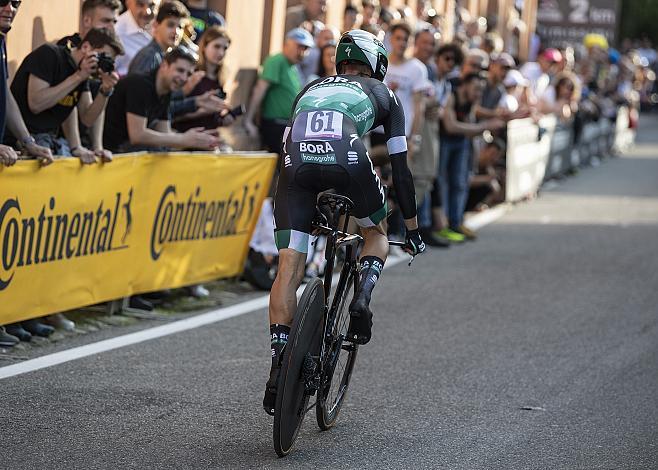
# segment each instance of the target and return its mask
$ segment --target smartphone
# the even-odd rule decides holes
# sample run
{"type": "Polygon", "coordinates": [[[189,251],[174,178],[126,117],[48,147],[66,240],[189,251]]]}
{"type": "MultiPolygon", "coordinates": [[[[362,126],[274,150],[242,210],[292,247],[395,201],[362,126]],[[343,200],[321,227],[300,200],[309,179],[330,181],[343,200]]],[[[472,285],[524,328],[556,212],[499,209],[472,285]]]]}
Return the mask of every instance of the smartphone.
{"type": "Polygon", "coordinates": [[[241,104],[230,110],[228,114],[229,114],[233,117],[236,118],[242,115],[246,112],[245,104],[241,104]]]}

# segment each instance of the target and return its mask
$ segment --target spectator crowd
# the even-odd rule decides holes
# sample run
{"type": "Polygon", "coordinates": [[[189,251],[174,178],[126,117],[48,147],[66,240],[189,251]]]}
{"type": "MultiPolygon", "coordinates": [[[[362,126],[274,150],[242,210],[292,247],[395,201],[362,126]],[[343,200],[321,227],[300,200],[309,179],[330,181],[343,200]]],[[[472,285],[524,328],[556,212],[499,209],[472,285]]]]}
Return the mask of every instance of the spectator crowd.
{"type": "MultiPolygon", "coordinates": [[[[384,82],[395,92],[405,111],[410,166],[415,182],[421,235],[429,246],[444,248],[478,238],[463,222],[466,211],[480,211],[505,200],[506,123],[523,117],[538,122],[544,115],[553,115],[562,123],[574,125],[576,138],[584,123],[604,118],[614,119],[619,105],[630,106],[632,123],[637,121],[637,110],[655,107],[657,54],[649,40],[624,40],[618,50],[610,46],[602,35],[588,34],[581,43],[544,48],[538,39],[531,41],[528,62],[520,62],[519,31],[525,27],[518,11],[503,35],[497,33],[494,18],[474,17],[460,8],[449,38],[445,18],[432,9],[429,1],[418,0],[416,10],[391,8],[389,0],[348,1],[340,30],[324,23],[327,0],[306,0],[287,10],[283,50],[265,59],[236,132],[243,132],[271,152],[278,153],[295,97],[310,80],[335,74],[334,49],[341,32],[359,28],[378,36],[389,52],[389,66],[384,82]]],[[[10,1],[0,8],[0,22],[3,56],[0,89],[0,165],[10,166],[20,159],[36,158],[45,166],[62,157],[79,157],[81,164],[110,164],[114,154],[140,151],[195,150],[227,150],[217,128],[233,125],[245,109],[227,105],[236,88],[223,64],[227,54],[239,53],[240,44],[232,44],[223,16],[209,8],[206,0],[124,0],[85,0],[82,4],[80,31],[35,49],[22,61],[9,85],[5,42],[21,1],[10,1]]],[[[248,265],[257,285],[268,287],[261,277],[271,276],[276,257],[271,224],[271,202],[267,200],[251,246],[248,265]]],[[[35,336],[48,336],[57,328],[72,330],[76,326],[61,313],[0,327],[0,346],[10,346],[35,336]]],[[[369,153],[379,174],[390,185],[385,139],[375,130],[369,134],[369,153]]],[[[166,292],[130,298],[131,306],[148,310],[166,292]]],[[[390,237],[402,235],[402,217],[395,211],[390,220],[390,237]]],[[[191,286],[190,295],[203,296],[209,293],[203,286],[191,286]]],[[[310,252],[309,268],[318,270],[321,259],[310,252]]],[[[395,208],[395,187],[391,190],[391,206],[395,208]]]]}

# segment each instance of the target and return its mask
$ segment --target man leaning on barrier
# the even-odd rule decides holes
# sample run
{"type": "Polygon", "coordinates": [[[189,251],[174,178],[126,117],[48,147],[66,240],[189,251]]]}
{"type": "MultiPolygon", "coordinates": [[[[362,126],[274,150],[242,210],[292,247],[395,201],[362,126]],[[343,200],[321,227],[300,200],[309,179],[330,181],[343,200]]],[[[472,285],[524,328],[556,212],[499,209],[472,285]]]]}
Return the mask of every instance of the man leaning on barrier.
{"type": "MultiPolygon", "coordinates": [[[[153,37],[152,41],[138,52],[130,63],[128,74],[148,74],[156,70],[162,62],[167,50],[178,45],[183,35],[184,24],[189,18],[189,12],[181,2],[175,0],[163,2],[160,6],[151,30],[153,37]]],[[[173,118],[198,111],[213,113],[227,112],[229,109],[226,103],[212,92],[204,93],[196,96],[186,97],[194,88],[203,74],[194,73],[182,90],[177,90],[172,94],[170,104],[171,113],[173,118]]]]}
{"type": "MultiPolygon", "coordinates": [[[[44,164],[52,163],[53,159],[50,149],[38,145],[30,134],[24,122],[15,99],[10,92],[7,81],[8,75],[6,44],[6,35],[10,30],[21,1],[0,1],[0,51],[2,55],[0,62],[0,143],[4,140],[5,126],[14,135],[23,151],[31,156],[38,158],[44,164]]],[[[0,144],[0,164],[11,166],[18,160],[18,154],[12,147],[0,144]]]]}
{"type": "MultiPolygon", "coordinates": [[[[23,151],[32,156],[37,158],[44,164],[52,163],[53,158],[49,149],[36,144],[33,137],[29,133],[24,123],[17,104],[8,87],[7,81],[8,75],[6,45],[5,38],[10,29],[21,2],[17,1],[0,0],[0,52],[2,56],[0,60],[0,142],[2,142],[6,126],[16,138],[23,151]]],[[[17,161],[18,155],[14,148],[0,144],[0,165],[12,166],[17,161]]],[[[19,343],[19,338],[13,335],[6,331],[4,325],[0,325],[0,347],[12,347],[19,343]]]]}
{"type": "Polygon", "coordinates": [[[476,123],[471,122],[472,109],[480,100],[485,82],[485,77],[478,73],[470,73],[462,78],[457,88],[453,89],[447,100],[440,130],[441,141],[438,177],[440,181],[441,199],[446,208],[449,226],[441,231],[440,236],[453,242],[459,243],[464,241],[467,231],[463,225],[464,208],[468,198],[469,166],[469,154],[470,138],[481,134],[486,130],[497,130],[506,126],[503,120],[496,118],[476,123]]]}
{"type": "Polygon", "coordinates": [[[123,47],[113,31],[105,29],[91,29],[80,42],[70,49],[62,45],[44,44],[29,54],[19,67],[11,88],[28,128],[40,145],[47,146],[57,155],[78,157],[84,163],[94,163],[97,156],[105,159],[105,152],[89,150],[81,145],[78,124],[78,115],[85,126],[92,127],[103,111],[108,98],[112,93],[118,77],[116,73],[101,66],[101,57],[107,60],[123,53],[123,47]],[[93,101],[89,87],[89,79],[97,75],[102,81],[99,93],[93,101]],[[60,137],[60,127],[65,137],[60,137]]]}
{"type": "Polygon", "coordinates": [[[170,148],[211,150],[217,147],[219,140],[213,131],[205,131],[195,128],[182,133],[175,133],[171,128],[169,105],[172,92],[181,89],[194,71],[196,59],[186,48],[175,47],[166,54],[163,61],[155,71],[147,75],[129,75],[120,80],[116,87],[116,91],[109,101],[105,117],[104,140],[108,148],[115,152],[120,153],[145,150],[150,151],[164,151],[170,148]]]}

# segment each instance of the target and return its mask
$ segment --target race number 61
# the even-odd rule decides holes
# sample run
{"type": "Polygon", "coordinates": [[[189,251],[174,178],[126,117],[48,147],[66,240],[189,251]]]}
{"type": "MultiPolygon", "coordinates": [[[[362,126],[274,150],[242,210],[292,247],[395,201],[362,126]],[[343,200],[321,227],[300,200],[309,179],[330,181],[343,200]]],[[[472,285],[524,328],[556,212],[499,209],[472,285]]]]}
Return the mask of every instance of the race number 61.
{"type": "Polygon", "coordinates": [[[314,111],[309,113],[307,120],[306,133],[305,138],[321,138],[340,139],[342,136],[342,122],[343,114],[335,111],[327,110],[329,111],[314,111]]]}

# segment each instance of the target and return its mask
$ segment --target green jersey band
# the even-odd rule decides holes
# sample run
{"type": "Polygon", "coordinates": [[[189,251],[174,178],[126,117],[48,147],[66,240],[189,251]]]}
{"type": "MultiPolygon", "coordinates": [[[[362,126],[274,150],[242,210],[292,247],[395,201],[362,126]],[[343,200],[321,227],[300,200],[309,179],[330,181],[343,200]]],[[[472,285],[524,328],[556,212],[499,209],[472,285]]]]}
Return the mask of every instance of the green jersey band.
{"type": "Polygon", "coordinates": [[[348,116],[356,125],[357,132],[360,138],[370,130],[374,123],[375,117],[375,112],[373,104],[368,96],[363,90],[360,83],[356,81],[352,81],[342,77],[329,77],[308,89],[298,102],[294,110],[293,117],[305,111],[320,110],[333,110],[348,116]]]}

